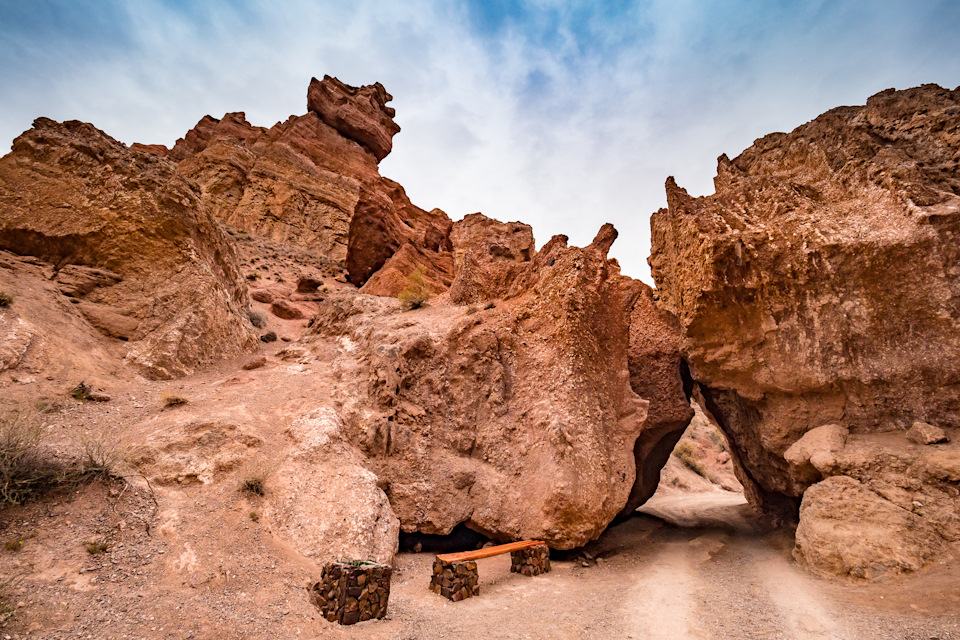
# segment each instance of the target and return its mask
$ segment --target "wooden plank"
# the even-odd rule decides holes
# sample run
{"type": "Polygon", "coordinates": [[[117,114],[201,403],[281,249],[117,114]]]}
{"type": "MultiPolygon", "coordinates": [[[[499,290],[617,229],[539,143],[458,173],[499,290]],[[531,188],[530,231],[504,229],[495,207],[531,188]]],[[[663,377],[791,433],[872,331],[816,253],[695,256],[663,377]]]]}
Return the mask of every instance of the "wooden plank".
{"type": "Polygon", "coordinates": [[[481,549],[473,551],[461,552],[449,554],[438,555],[437,558],[445,562],[455,562],[481,559],[498,555],[518,550],[545,544],[543,541],[531,540],[500,545],[481,549]]]}

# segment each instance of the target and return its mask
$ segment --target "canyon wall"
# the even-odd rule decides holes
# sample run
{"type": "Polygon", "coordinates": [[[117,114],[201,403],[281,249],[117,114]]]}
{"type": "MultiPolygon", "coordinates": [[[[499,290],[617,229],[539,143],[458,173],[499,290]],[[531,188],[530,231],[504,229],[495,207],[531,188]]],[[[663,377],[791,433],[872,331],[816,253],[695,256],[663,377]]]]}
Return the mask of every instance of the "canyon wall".
{"type": "Polygon", "coordinates": [[[729,436],[744,486],[753,502],[784,517],[800,516],[796,556],[818,571],[875,577],[920,567],[960,533],[956,444],[916,444],[905,437],[916,422],[931,423],[950,434],[960,426],[960,276],[960,92],[928,85],[904,91],[887,90],[870,98],[865,106],[836,108],[788,134],[775,133],[761,139],[734,160],[720,157],[714,195],[694,199],[671,179],[666,182],[668,206],[652,216],[653,248],[650,260],[661,307],[677,316],[682,331],[681,350],[709,408],[729,436]],[[892,555],[881,550],[892,544],[904,551],[892,555]]]}

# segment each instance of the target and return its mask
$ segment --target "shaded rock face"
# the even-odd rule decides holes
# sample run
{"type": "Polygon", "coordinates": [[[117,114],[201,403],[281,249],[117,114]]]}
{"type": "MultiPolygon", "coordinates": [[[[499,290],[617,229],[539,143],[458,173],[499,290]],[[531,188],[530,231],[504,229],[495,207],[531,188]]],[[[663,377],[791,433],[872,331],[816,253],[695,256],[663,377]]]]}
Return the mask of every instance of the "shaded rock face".
{"type": "Polygon", "coordinates": [[[203,201],[216,217],[241,230],[277,241],[294,245],[344,264],[353,283],[362,286],[389,258],[408,242],[425,251],[449,249],[450,219],[439,209],[427,212],[411,204],[401,185],[380,176],[377,164],[390,150],[392,136],[400,129],[392,122],[393,110],[383,105],[391,99],[380,84],[354,88],[326,76],[323,81],[312,80],[308,94],[308,114],[293,117],[268,129],[248,124],[243,113],[229,113],[219,120],[206,116],[172,148],[166,156],[178,163],[179,172],[199,183],[203,201]]]}
{"type": "Polygon", "coordinates": [[[348,439],[361,448],[384,487],[403,530],[446,535],[460,522],[497,540],[538,538],[557,548],[573,548],[597,537],[626,504],[635,481],[634,442],[644,426],[648,403],[631,390],[628,362],[630,327],[623,303],[619,271],[602,246],[567,247],[565,237],[555,237],[527,264],[524,272],[510,285],[511,295],[480,311],[440,303],[402,314],[396,301],[364,295],[331,297],[322,304],[312,329],[317,336],[339,336],[344,354],[337,361],[342,379],[358,381],[339,390],[348,439]]]}
{"type": "Polygon", "coordinates": [[[436,252],[422,249],[408,242],[389,258],[386,262],[359,290],[363,293],[381,296],[396,297],[411,285],[411,276],[419,269],[423,276],[424,283],[433,295],[447,291],[453,280],[453,259],[449,252],[436,252]]]}
{"type": "Polygon", "coordinates": [[[72,299],[87,322],[106,336],[130,342],[125,358],[151,378],[169,378],[188,374],[200,365],[253,348],[256,339],[246,314],[249,301],[233,248],[188,183],[179,175],[172,164],[149,153],[131,150],[89,124],[74,122],[58,123],[43,117],[15,141],[12,152],[0,160],[0,248],[51,263],[60,293],[72,299]]]}
{"type": "Polygon", "coordinates": [[[627,518],[654,494],[660,481],[660,472],[695,414],[689,402],[692,386],[687,370],[679,351],[680,334],[676,317],[656,307],[651,288],[640,281],[624,278],[624,298],[630,326],[628,361],[631,389],[650,403],[647,421],[633,448],[637,469],[637,477],[627,503],[620,515],[627,518]]]}
{"type": "MultiPolygon", "coordinates": [[[[663,308],[677,315],[683,335],[681,348],[707,404],[730,439],[748,497],[769,509],[795,514],[808,486],[838,472],[820,464],[814,452],[794,465],[784,455],[807,431],[833,424],[855,436],[890,430],[901,434],[916,420],[947,428],[960,426],[960,303],[960,253],[956,239],[960,226],[960,94],[931,85],[904,91],[885,91],[870,98],[865,106],[836,108],[790,133],[765,136],[733,161],[720,157],[715,195],[693,199],[671,179],[667,182],[668,207],[652,217],[653,252],[650,260],[663,308]]],[[[937,501],[955,493],[956,487],[910,468],[878,481],[873,472],[877,460],[864,459],[843,472],[887,502],[892,495],[931,494],[937,501]]],[[[824,512],[812,506],[836,493],[836,482],[802,500],[801,531],[824,512]]],[[[903,526],[892,525],[882,530],[869,529],[864,536],[910,536],[903,526]]],[[[907,442],[902,437],[874,450],[877,456],[894,455],[907,442]]],[[[882,573],[853,560],[843,571],[869,577],[882,573]]],[[[935,535],[955,541],[954,529],[939,528],[935,535]]],[[[957,519],[959,500],[946,507],[957,519]]],[[[809,540],[799,557],[812,558],[809,540]]],[[[857,490],[858,502],[875,500],[857,490]]],[[[819,535],[814,547],[828,544],[819,535]]]]}

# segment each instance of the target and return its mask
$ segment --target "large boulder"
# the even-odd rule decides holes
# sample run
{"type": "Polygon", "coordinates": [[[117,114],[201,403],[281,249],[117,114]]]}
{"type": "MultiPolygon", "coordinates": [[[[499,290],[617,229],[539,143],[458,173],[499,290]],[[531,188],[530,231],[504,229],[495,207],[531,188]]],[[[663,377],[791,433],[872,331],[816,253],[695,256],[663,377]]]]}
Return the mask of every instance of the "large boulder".
{"type": "Polygon", "coordinates": [[[358,560],[392,564],[399,542],[399,523],[384,492],[378,486],[378,477],[365,467],[363,454],[342,438],[343,424],[338,414],[328,407],[321,407],[301,416],[284,432],[294,445],[271,478],[271,483],[276,488],[270,496],[267,514],[297,551],[321,564],[345,560],[358,560]]]}
{"type": "Polygon", "coordinates": [[[353,284],[362,285],[407,242],[424,251],[448,250],[451,221],[439,208],[428,212],[412,204],[400,185],[379,175],[378,162],[389,152],[393,135],[400,129],[392,122],[393,110],[384,105],[391,99],[380,84],[353,88],[326,76],[323,81],[312,80],[308,93],[308,113],[293,117],[268,129],[251,125],[242,113],[227,113],[220,121],[207,115],[165,155],[177,163],[180,172],[200,184],[202,200],[215,216],[237,229],[278,242],[294,245],[345,267],[353,284]]]}
{"type": "MultiPolygon", "coordinates": [[[[635,482],[634,442],[644,426],[648,403],[630,388],[630,323],[624,308],[619,268],[605,256],[608,245],[602,241],[583,249],[568,246],[563,236],[550,240],[509,287],[509,295],[478,308],[439,303],[404,314],[395,300],[359,294],[333,296],[322,303],[313,325],[314,339],[333,338],[339,342],[337,402],[342,406],[346,437],[364,451],[405,531],[448,535],[459,523],[499,540],[538,538],[559,549],[577,547],[597,537],[626,504],[635,482]]],[[[470,277],[468,260],[456,277],[470,277]]]]}
{"type": "Polygon", "coordinates": [[[234,250],[191,186],[168,161],[143,151],[131,150],[89,124],[74,121],[62,123],[40,117],[33,127],[15,140],[12,151],[0,160],[0,247],[21,256],[28,255],[50,264],[50,277],[91,327],[111,338],[127,342],[126,359],[149,377],[167,378],[188,374],[200,365],[254,348],[255,335],[246,313],[249,302],[234,250]]]}
{"type": "MultiPolygon", "coordinates": [[[[929,85],[904,91],[887,90],[870,98],[865,106],[837,108],[787,134],[775,133],[761,139],[734,160],[720,157],[715,195],[693,199],[670,178],[667,182],[667,206],[652,217],[653,252],[650,260],[662,307],[677,316],[683,334],[681,349],[711,411],[729,437],[747,494],[764,508],[794,517],[807,487],[832,473],[814,473],[810,463],[794,445],[809,431],[829,424],[855,435],[886,431],[902,433],[917,420],[949,428],[960,426],[960,246],[960,92],[929,85]]],[[[955,489],[926,474],[899,480],[902,489],[941,500],[955,489]]],[[[866,459],[843,474],[861,482],[875,476],[876,459],[866,459]]],[[[801,524],[823,511],[812,507],[822,500],[812,497],[800,514],[801,524]]],[[[883,535],[910,537],[906,528],[891,524],[883,535]]],[[[907,445],[900,436],[886,443],[891,451],[907,445]]],[[[942,505],[957,518],[960,500],[942,505]]],[[[938,529],[937,536],[955,539],[952,528],[938,529]]],[[[799,558],[813,558],[808,542],[799,558]]],[[[827,544],[818,535],[812,545],[827,544]]]]}

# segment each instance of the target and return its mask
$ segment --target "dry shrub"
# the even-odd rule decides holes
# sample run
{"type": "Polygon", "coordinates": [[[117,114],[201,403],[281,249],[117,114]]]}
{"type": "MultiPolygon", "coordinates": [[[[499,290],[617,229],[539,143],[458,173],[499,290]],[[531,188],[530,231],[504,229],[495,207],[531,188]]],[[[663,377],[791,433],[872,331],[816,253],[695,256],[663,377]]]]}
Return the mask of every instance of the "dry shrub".
{"type": "Polygon", "coordinates": [[[425,306],[427,301],[432,297],[432,291],[425,279],[425,269],[422,265],[418,265],[408,277],[406,287],[399,293],[398,298],[404,311],[410,311],[425,306]]]}
{"type": "Polygon", "coordinates": [[[107,552],[111,546],[108,542],[101,540],[94,540],[83,543],[88,553],[95,555],[107,552]]]}
{"type": "Polygon", "coordinates": [[[0,292],[0,307],[6,307],[13,303],[13,296],[4,292],[0,292]]]}
{"type": "Polygon", "coordinates": [[[173,394],[167,394],[163,396],[163,402],[165,407],[172,407],[185,405],[189,403],[189,399],[173,394]]]}
{"type": "Polygon", "coordinates": [[[120,466],[125,456],[125,452],[116,438],[108,435],[105,431],[85,435],[79,440],[80,450],[80,456],[74,463],[74,472],[78,473],[87,479],[100,478],[114,478],[120,476],[120,466]]]}
{"type": "Polygon", "coordinates": [[[713,427],[709,432],[709,436],[714,444],[719,447],[721,451],[728,451],[728,444],[724,436],[721,431],[717,427],[713,427]]]}
{"type": "Polygon", "coordinates": [[[92,388],[83,381],[82,381],[70,391],[70,395],[75,399],[79,401],[88,401],[92,388]]]}
{"type": "Polygon", "coordinates": [[[706,470],[704,466],[699,460],[697,456],[696,446],[691,442],[687,440],[681,440],[674,449],[673,454],[687,467],[699,475],[706,477],[706,470]]]}
{"type": "Polygon", "coordinates": [[[37,415],[20,412],[12,412],[0,416],[0,506],[21,504],[33,497],[55,488],[75,486],[91,480],[118,477],[118,467],[121,456],[116,440],[103,434],[82,437],[79,442],[79,454],[66,461],[58,459],[42,442],[42,429],[37,415]]]}
{"type": "Polygon", "coordinates": [[[11,412],[0,417],[0,505],[20,504],[33,494],[57,484],[66,472],[66,467],[54,460],[41,446],[42,430],[39,422],[34,416],[20,412],[11,412]]]}
{"type": "Polygon", "coordinates": [[[268,318],[266,313],[261,310],[250,308],[247,312],[249,320],[254,327],[259,328],[263,328],[266,326],[268,318]]]}
{"type": "Polygon", "coordinates": [[[273,466],[266,459],[256,459],[245,465],[241,471],[241,478],[239,489],[242,493],[246,493],[258,496],[264,496],[266,492],[267,482],[273,471],[273,466]]]}

